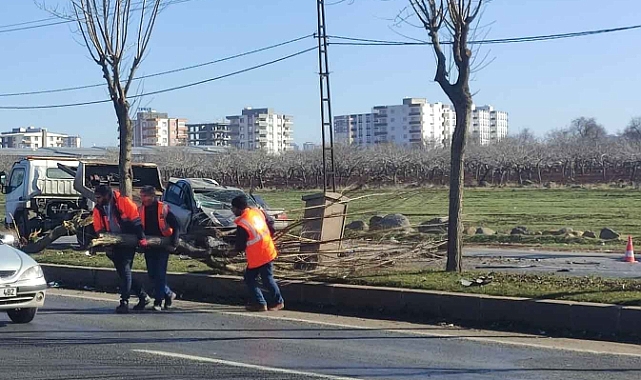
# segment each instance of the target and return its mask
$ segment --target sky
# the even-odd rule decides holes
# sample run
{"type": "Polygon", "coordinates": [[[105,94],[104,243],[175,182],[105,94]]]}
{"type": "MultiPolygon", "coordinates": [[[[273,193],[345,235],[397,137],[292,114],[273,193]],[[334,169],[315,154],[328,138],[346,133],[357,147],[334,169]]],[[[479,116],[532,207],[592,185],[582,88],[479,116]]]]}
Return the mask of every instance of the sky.
{"type": "MultiPolygon", "coordinates": [[[[641,116],[640,95],[641,29],[623,32],[544,42],[484,46],[478,54],[487,57],[492,63],[475,73],[472,84],[475,104],[488,104],[509,113],[511,134],[527,128],[541,136],[551,130],[565,127],[577,116],[594,117],[612,133],[622,130],[633,116],[641,116]]],[[[168,7],[159,17],[146,57],[137,74],[144,75],[214,60],[314,33],[316,29],[316,1],[312,0],[193,0],[168,7]]],[[[218,121],[228,115],[239,114],[244,107],[267,107],[294,117],[295,143],[320,142],[320,109],[317,53],[313,51],[261,69],[173,92],[143,97],[140,104],[192,122],[218,121]]],[[[28,0],[0,0],[0,94],[51,89],[103,82],[99,66],[92,61],[72,26],[66,24],[19,31],[8,31],[8,25],[52,17],[28,0]]],[[[431,102],[450,102],[433,79],[435,66],[431,46],[347,46],[331,45],[329,51],[333,115],[367,112],[374,106],[400,104],[405,97],[422,97],[431,102]]],[[[626,26],[640,23],[641,0],[491,0],[481,18],[482,37],[490,39],[561,33],[626,26]]],[[[0,131],[23,126],[47,127],[52,131],[82,135],[84,146],[116,145],[117,123],[112,104],[105,103],[89,106],[42,110],[0,110],[0,131]]],[[[410,25],[395,26],[393,19],[408,4],[408,0],[350,0],[327,6],[327,34],[362,38],[407,41],[403,35],[425,40],[426,32],[410,25]]],[[[276,59],[315,46],[315,39],[308,38],[294,44],[214,65],[146,79],[132,89],[150,92],[216,77],[276,59]]],[[[77,91],[15,97],[0,97],[0,106],[26,106],[70,103],[108,99],[105,86],[77,91]]],[[[68,2],[59,0],[61,8],[68,2]]]]}

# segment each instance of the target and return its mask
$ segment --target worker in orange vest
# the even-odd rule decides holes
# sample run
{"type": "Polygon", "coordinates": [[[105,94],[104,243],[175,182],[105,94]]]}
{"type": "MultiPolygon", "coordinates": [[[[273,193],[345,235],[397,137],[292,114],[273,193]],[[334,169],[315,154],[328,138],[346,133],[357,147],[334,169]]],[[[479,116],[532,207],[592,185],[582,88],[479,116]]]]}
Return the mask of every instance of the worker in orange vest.
{"type": "Polygon", "coordinates": [[[154,285],[155,293],[155,299],[153,309],[160,312],[163,308],[163,299],[164,301],[164,310],[171,308],[173,300],[176,298],[176,294],[172,291],[167,284],[167,273],[168,261],[170,252],[174,252],[178,245],[180,228],[179,223],[174,214],[170,210],[168,205],[157,200],[154,186],[144,186],[140,192],[142,204],[139,212],[144,230],[146,236],[171,237],[171,245],[166,248],[147,248],[144,253],[148,274],[154,285]]]}
{"type": "Polygon", "coordinates": [[[237,218],[235,222],[237,226],[235,248],[232,250],[238,253],[245,251],[247,266],[244,277],[245,282],[253,297],[253,303],[249,303],[246,308],[249,311],[276,311],[284,308],[284,301],[281,295],[280,290],[274,279],[273,272],[273,262],[278,256],[272,237],[274,233],[273,220],[265,215],[262,211],[248,207],[246,196],[242,195],[233,199],[231,203],[232,211],[237,218]],[[260,274],[264,287],[269,291],[269,303],[265,298],[257,283],[257,278],[260,274]]]}
{"type": "MultiPolygon", "coordinates": [[[[114,233],[133,234],[137,235],[140,247],[147,247],[147,242],[136,204],[129,198],[121,195],[118,191],[113,191],[108,185],[98,185],[94,192],[96,203],[93,212],[93,225],[96,233],[109,232],[114,233]]],[[[118,247],[107,251],[107,255],[113,262],[121,283],[120,287],[121,299],[120,304],[116,309],[116,313],[124,314],[129,312],[129,300],[132,290],[139,298],[139,302],[133,309],[142,311],[151,301],[140,284],[132,278],[132,266],[136,251],[135,247],[118,247]]]]}

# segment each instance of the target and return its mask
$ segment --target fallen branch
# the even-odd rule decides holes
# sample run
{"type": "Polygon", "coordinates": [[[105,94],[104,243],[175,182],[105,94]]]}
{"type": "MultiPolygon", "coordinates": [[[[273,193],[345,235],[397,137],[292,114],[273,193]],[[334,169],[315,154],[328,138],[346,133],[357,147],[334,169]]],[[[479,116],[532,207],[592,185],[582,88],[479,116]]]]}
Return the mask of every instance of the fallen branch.
{"type": "MultiPolygon", "coordinates": [[[[206,248],[201,248],[195,247],[181,238],[176,249],[173,253],[188,256],[195,259],[206,259],[214,254],[226,251],[227,244],[220,241],[216,242],[220,244],[210,246],[206,248]]],[[[104,233],[99,235],[96,239],[93,239],[89,245],[90,248],[109,246],[122,246],[134,248],[139,246],[139,241],[136,235],[128,234],[122,234],[104,233]]],[[[168,248],[172,247],[172,242],[170,237],[147,237],[148,248],[168,248]]]]}

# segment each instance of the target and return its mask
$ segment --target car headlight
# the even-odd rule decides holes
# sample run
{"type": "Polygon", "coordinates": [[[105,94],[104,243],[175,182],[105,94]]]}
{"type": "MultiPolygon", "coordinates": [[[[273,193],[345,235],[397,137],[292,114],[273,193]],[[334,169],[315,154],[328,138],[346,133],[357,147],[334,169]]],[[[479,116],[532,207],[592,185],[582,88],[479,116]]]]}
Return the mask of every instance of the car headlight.
{"type": "Polygon", "coordinates": [[[44,277],[44,274],[41,267],[38,265],[31,267],[24,272],[21,276],[19,280],[19,281],[24,280],[32,280],[44,277]]]}

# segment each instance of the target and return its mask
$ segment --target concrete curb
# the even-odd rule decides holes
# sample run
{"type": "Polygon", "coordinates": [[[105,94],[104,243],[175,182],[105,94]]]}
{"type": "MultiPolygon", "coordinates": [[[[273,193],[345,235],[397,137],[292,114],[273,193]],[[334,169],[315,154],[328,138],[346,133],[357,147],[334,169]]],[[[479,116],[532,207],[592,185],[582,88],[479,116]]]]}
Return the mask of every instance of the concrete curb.
{"type": "MultiPolygon", "coordinates": [[[[598,335],[604,337],[617,336],[637,338],[641,336],[641,308],[604,304],[491,296],[483,295],[419,290],[282,280],[280,284],[288,309],[336,308],[342,311],[375,314],[401,320],[425,320],[442,319],[475,325],[480,324],[507,323],[535,329],[598,335]]],[[[247,294],[242,277],[177,273],[169,273],[168,280],[172,289],[187,299],[235,303],[242,302],[247,294]]],[[[98,290],[113,291],[117,289],[118,280],[113,269],[42,264],[47,281],[61,282],[65,287],[81,288],[86,287],[98,290]]],[[[133,275],[141,281],[147,281],[146,273],[137,271],[133,275]]]]}

